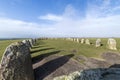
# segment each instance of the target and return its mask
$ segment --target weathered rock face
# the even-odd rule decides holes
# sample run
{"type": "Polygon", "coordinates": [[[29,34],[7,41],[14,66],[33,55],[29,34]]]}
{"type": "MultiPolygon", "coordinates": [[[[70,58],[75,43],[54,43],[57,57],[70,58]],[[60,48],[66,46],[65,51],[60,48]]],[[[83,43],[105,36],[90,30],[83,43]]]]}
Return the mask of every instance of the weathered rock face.
{"type": "Polygon", "coordinates": [[[102,68],[100,69],[92,69],[88,70],[78,71],[72,73],[68,75],[64,75],[59,77],[54,78],[53,80],[120,80],[120,75],[119,77],[120,73],[120,68],[102,68]]]}
{"type": "Polygon", "coordinates": [[[31,48],[32,47],[29,41],[30,40],[24,40],[22,41],[27,47],[31,48]]]}
{"type": "Polygon", "coordinates": [[[110,38],[110,40],[109,38],[107,44],[108,46],[107,47],[112,50],[117,50],[116,45],[117,44],[115,39],[110,38]]]}
{"type": "Polygon", "coordinates": [[[7,47],[2,58],[0,66],[0,80],[34,80],[34,78],[32,66],[30,53],[29,49],[24,43],[20,42],[15,42],[17,43],[14,43],[7,47]]]}
{"type": "Polygon", "coordinates": [[[89,39],[87,39],[85,40],[85,44],[91,45],[90,44],[90,43],[89,39]]]}
{"type": "Polygon", "coordinates": [[[84,43],[84,39],[81,39],[81,43],[83,44],[84,43]]]}
{"type": "Polygon", "coordinates": [[[32,47],[35,43],[37,41],[34,39],[29,39],[29,41],[32,47]]]}
{"type": "Polygon", "coordinates": [[[99,47],[101,46],[101,39],[97,39],[96,41],[96,45],[94,46],[99,47]]]}
{"type": "Polygon", "coordinates": [[[32,39],[29,39],[30,45],[33,46],[32,39]]]}

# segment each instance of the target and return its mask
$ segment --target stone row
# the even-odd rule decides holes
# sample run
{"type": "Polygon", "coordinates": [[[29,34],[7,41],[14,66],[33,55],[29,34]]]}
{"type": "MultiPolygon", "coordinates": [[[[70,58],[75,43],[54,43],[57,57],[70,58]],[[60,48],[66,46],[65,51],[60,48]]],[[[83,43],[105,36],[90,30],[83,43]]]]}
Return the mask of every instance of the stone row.
{"type": "Polygon", "coordinates": [[[32,48],[32,47],[36,42],[37,39],[31,39],[27,40],[24,40],[20,42],[16,42],[9,45],[6,49],[2,57],[1,63],[0,66],[0,80],[34,80],[34,75],[32,65],[31,57],[30,52],[30,48],[32,48]]]}
{"type": "MultiPolygon", "coordinates": [[[[82,44],[93,45],[90,41],[91,40],[87,39],[81,38],[83,39],[77,38],[66,38],[66,40],[77,42],[82,44]]],[[[107,42],[107,48],[113,50],[117,50],[116,45],[117,47],[117,43],[115,39],[111,38],[109,38],[107,42]]],[[[101,39],[97,39],[95,43],[95,47],[98,47],[102,46],[102,43],[101,39]]]]}

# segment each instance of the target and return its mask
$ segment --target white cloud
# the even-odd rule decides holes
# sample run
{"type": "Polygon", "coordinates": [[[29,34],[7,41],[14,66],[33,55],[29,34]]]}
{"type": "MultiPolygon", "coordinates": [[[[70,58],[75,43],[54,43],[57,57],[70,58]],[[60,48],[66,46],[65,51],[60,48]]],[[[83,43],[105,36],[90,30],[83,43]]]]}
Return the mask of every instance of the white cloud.
{"type": "Polygon", "coordinates": [[[0,18],[0,38],[4,38],[17,37],[33,37],[44,36],[48,34],[49,34],[49,32],[47,33],[46,34],[47,30],[52,30],[52,28],[45,28],[40,25],[41,24],[27,22],[18,20],[11,19],[5,18],[0,18]]]}
{"type": "Polygon", "coordinates": [[[64,18],[63,17],[52,14],[48,14],[44,16],[40,16],[39,19],[48,20],[56,21],[60,21],[64,18]]]}
{"type": "MultiPolygon", "coordinates": [[[[111,3],[110,0],[107,0],[100,5],[102,6],[97,6],[96,4],[92,5],[92,4],[87,7],[89,7],[87,13],[86,12],[86,16],[84,19],[80,19],[76,18],[79,17],[76,9],[70,5],[68,5],[65,9],[64,13],[60,15],[63,19],[63,20],[58,21],[58,19],[56,23],[47,25],[47,27],[52,27],[55,29],[53,30],[52,31],[53,34],[57,34],[62,36],[66,35],[64,36],[78,36],[85,37],[83,36],[92,37],[90,36],[95,37],[93,36],[98,37],[98,36],[101,37],[114,37],[112,36],[117,37],[120,35],[119,28],[120,30],[119,25],[120,27],[119,21],[120,15],[113,14],[115,15],[112,14],[114,13],[107,13],[111,11],[108,10],[111,9],[110,6],[111,3]]],[[[113,9],[117,6],[113,7],[111,8],[113,9]]]]}
{"type": "Polygon", "coordinates": [[[40,19],[43,20],[48,20],[57,22],[60,21],[67,19],[75,18],[77,14],[77,10],[76,9],[75,10],[73,6],[69,4],[69,5],[66,6],[64,11],[61,15],[57,15],[49,13],[45,15],[37,17],[40,19]]]}
{"type": "Polygon", "coordinates": [[[60,15],[53,14],[49,13],[47,15],[39,16],[39,19],[44,20],[49,20],[54,22],[56,22],[52,24],[42,23],[38,23],[28,22],[17,20],[5,18],[0,18],[0,36],[4,36],[2,35],[9,37],[9,36],[14,37],[20,36],[25,37],[31,37],[35,36],[39,37],[44,36],[52,36],[50,37],[57,36],[66,36],[71,37],[69,36],[90,37],[119,37],[120,33],[120,24],[119,18],[120,20],[120,14],[115,14],[115,11],[113,15],[112,11],[114,11],[119,10],[119,6],[115,6],[111,8],[110,8],[110,4],[111,4],[110,0],[106,0],[109,2],[105,2],[99,6],[95,4],[90,4],[88,5],[88,9],[86,13],[86,17],[82,18],[80,18],[79,13],[79,11],[75,9],[72,5],[67,5],[65,8],[64,12],[60,15]],[[104,7],[105,6],[107,7],[104,7]],[[110,10],[111,9],[111,12],[110,10]],[[109,12],[111,13],[108,13],[109,12]]]}

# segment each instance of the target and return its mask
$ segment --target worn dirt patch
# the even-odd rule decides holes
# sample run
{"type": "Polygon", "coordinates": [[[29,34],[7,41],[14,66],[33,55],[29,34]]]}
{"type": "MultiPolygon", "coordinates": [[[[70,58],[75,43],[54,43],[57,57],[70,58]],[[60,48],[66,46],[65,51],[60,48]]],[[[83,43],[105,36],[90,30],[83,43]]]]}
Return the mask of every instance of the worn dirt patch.
{"type": "Polygon", "coordinates": [[[76,61],[77,60],[75,60],[71,58],[75,55],[71,54],[62,56],[55,54],[53,55],[51,55],[46,57],[40,61],[36,63],[33,64],[34,72],[36,80],[51,80],[55,77],[63,75],[66,75],[72,72],[81,70],[85,67],[84,66],[76,61]]]}

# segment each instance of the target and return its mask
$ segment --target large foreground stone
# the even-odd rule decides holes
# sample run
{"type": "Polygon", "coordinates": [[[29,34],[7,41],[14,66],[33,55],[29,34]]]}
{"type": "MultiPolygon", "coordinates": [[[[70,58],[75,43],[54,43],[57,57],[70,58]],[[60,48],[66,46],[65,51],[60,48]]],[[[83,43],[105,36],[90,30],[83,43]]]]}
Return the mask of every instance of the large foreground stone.
{"type": "Polygon", "coordinates": [[[25,44],[21,42],[16,42],[18,43],[14,43],[7,47],[2,58],[0,66],[0,80],[34,80],[33,71],[32,66],[30,53],[29,49],[25,44]]]}
{"type": "Polygon", "coordinates": [[[29,41],[30,40],[25,40],[21,41],[25,44],[26,44],[27,47],[32,48],[32,46],[29,41]]]}
{"type": "Polygon", "coordinates": [[[120,68],[102,68],[100,69],[92,69],[88,70],[78,71],[72,73],[68,75],[64,75],[59,77],[54,78],[53,80],[120,80],[120,75],[119,77],[120,73],[120,68]]]}

